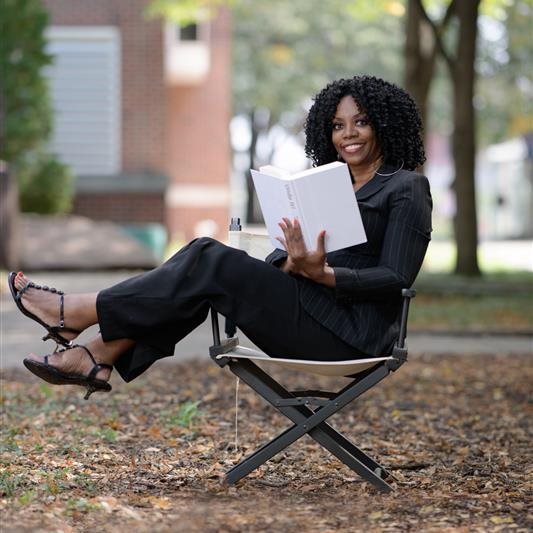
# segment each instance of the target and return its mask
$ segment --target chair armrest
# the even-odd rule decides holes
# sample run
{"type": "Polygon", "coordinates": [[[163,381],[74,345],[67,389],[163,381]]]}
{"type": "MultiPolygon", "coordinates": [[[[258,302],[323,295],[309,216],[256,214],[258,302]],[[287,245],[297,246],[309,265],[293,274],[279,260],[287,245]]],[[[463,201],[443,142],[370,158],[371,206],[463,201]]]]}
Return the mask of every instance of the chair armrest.
{"type": "Polygon", "coordinates": [[[400,328],[398,340],[396,344],[396,348],[403,349],[405,345],[405,340],[407,333],[407,325],[410,300],[416,296],[416,290],[412,289],[402,289],[402,297],[403,301],[400,322],[400,328]]]}

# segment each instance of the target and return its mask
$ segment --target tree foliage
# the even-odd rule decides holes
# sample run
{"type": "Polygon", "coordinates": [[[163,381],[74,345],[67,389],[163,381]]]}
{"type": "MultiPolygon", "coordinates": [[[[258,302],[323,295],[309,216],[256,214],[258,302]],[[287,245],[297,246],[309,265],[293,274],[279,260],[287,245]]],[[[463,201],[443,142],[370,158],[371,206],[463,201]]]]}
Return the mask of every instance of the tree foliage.
{"type": "MultiPolygon", "coordinates": [[[[280,122],[285,129],[299,129],[302,115],[295,112],[310,96],[332,79],[364,72],[402,83],[415,98],[430,127],[452,136],[457,212],[455,236],[458,247],[457,273],[479,274],[476,256],[477,242],[474,177],[475,152],[479,144],[504,140],[507,136],[526,133],[531,127],[530,101],[533,83],[525,68],[531,55],[530,23],[533,8],[529,0],[375,0],[371,3],[352,0],[323,2],[318,0],[302,2],[238,0],[216,0],[215,5],[231,5],[234,24],[234,113],[247,116],[251,131],[249,166],[256,165],[256,145],[280,122]]],[[[208,0],[153,0],[159,4],[204,7],[213,3],[208,0]]]]}
{"type": "Polygon", "coordinates": [[[154,18],[162,16],[183,26],[199,22],[208,20],[216,14],[218,8],[223,7],[230,7],[234,5],[235,0],[152,0],[148,5],[145,12],[148,18],[154,18]]]}
{"type": "MultiPolygon", "coordinates": [[[[287,2],[282,0],[260,3],[249,0],[240,0],[233,8],[234,31],[233,80],[234,112],[248,117],[251,133],[249,156],[249,167],[256,167],[270,159],[275,146],[271,146],[270,153],[261,159],[257,149],[260,140],[269,138],[271,131],[280,123],[286,131],[300,132],[307,105],[311,96],[333,79],[352,76],[358,73],[369,73],[397,82],[401,75],[401,48],[389,49],[386,44],[388,34],[402,40],[402,28],[399,18],[393,13],[384,12],[380,20],[360,20],[353,9],[355,3],[331,0],[325,9],[322,0],[309,0],[305,2],[287,2]]],[[[248,220],[255,219],[258,210],[250,200],[247,211],[248,220]]],[[[249,199],[253,199],[253,186],[248,182],[249,199]]]]}
{"type": "Polygon", "coordinates": [[[47,24],[47,15],[37,0],[4,0],[1,5],[2,35],[0,42],[0,67],[3,74],[1,79],[4,102],[2,117],[3,128],[0,148],[2,160],[13,161],[26,151],[36,148],[51,131],[51,117],[46,80],[42,75],[42,68],[51,63],[51,57],[45,53],[44,31],[47,24]]]}
{"type": "Polygon", "coordinates": [[[21,209],[39,212],[62,212],[70,207],[70,185],[71,177],[68,169],[51,155],[46,153],[46,142],[52,130],[52,114],[47,83],[42,69],[52,62],[52,57],[45,52],[46,43],[44,33],[48,21],[48,17],[39,0],[3,0],[0,4],[0,19],[2,23],[2,37],[0,41],[0,58],[2,102],[0,110],[0,119],[2,126],[0,133],[0,158],[8,162],[18,179],[20,192],[21,209]]]}
{"type": "Polygon", "coordinates": [[[305,2],[288,2],[281,0],[259,3],[249,0],[242,0],[233,8],[234,32],[234,100],[236,113],[245,112],[251,108],[268,108],[276,121],[284,112],[296,109],[332,79],[340,77],[350,77],[357,73],[370,73],[397,81],[400,77],[401,49],[389,50],[385,42],[385,35],[395,35],[401,42],[402,28],[398,18],[386,13],[377,21],[363,21],[351,15],[346,2],[331,0],[326,11],[322,0],[309,0],[305,2]]]}
{"type": "Polygon", "coordinates": [[[533,41],[531,37],[531,26],[533,18],[533,3],[529,0],[516,0],[504,3],[500,2],[498,8],[486,9],[495,2],[485,2],[481,3],[482,11],[480,22],[480,43],[476,65],[480,77],[476,97],[476,105],[480,113],[479,141],[483,144],[501,142],[511,137],[527,134],[533,127],[533,112],[531,106],[533,95],[533,79],[530,66],[533,55],[533,41]]]}

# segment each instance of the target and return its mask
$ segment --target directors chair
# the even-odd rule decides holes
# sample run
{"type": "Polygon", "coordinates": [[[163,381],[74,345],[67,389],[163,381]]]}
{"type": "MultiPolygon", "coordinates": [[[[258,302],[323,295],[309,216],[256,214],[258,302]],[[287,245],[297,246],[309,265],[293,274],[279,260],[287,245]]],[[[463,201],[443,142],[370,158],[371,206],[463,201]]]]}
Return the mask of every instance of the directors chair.
{"type": "MultiPolygon", "coordinates": [[[[326,420],[377,384],[407,361],[407,348],[405,343],[410,299],[416,295],[413,289],[402,289],[403,303],[400,320],[400,330],[398,339],[391,353],[386,356],[343,361],[325,361],[273,358],[260,351],[240,346],[234,325],[226,321],[225,330],[227,338],[221,339],[217,312],[211,309],[213,344],[210,348],[210,357],[221,367],[227,367],[234,374],[291,421],[292,425],[244,459],[226,473],[227,483],[234,484],[303,436],[307,434],[380,491],[388,492],[393,489],[386,479],[392,475],[383,467],[330,425],[326,420]],[[272,365],[292,368],[302,372],[329,376],[350,377],[352,382],[336,392],[316,390],[289,391],[258,366],[258,362],[267,366],[272,365]]],[[[240,231],[240,225],[233,218],[229,238],[230,245],[244,250],[254,257],[264,258],[271,249],[268,237],[240,231]]]]}

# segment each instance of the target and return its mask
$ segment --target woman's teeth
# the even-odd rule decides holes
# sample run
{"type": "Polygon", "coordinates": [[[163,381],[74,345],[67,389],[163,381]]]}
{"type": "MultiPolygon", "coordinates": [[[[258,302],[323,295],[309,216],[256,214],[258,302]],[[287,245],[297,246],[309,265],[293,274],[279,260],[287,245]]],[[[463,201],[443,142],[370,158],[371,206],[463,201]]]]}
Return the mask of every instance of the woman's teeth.
{"type": "Polygon", "coordinates": [[[362,144],[352,144],[344,147],[344,150],[349,153],[353,153],[357,151],[361,148],[362,144]]]}

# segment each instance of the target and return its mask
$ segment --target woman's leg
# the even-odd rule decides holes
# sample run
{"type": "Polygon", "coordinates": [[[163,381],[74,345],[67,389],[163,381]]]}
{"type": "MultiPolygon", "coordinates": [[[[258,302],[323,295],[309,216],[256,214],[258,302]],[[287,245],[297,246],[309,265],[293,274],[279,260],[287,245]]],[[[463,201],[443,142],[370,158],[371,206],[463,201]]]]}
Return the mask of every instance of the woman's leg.
{"type": "MultiPolygon", "coordinates": [[[[148,368],[155,360],[174,354],[174,345],[204,321],[211,307],[234,322],[251,340],[272,356],[344,359],[358,357],[356,351],[310,317],[300,305],[300,284],[298,280],[261,261],[252,258],[243,252],[228,247],[211,239],[203,238],[192,242],[159,268],[120,283],[95,295],[72,296],[65,303],[65,322],[74,321],[80,329],[95,321],[95,308],[104,346],[111,341],[130,339],[129,344],[119,345],[121,350],[112,350],[113,362],[123,378],[129,381],[148,368]]],[[[99,346],[97,342],[94,346],[98,356],[99,346]]]]}
{"type": "MultiPolygon", "coordinates": [[[[96,301],[97,293],[88,293],[86,294],[74,294],[64,295],[64,314],[66,327],[80,332],[97,323],[96,301]]],[[[37,289],[30,286],[22,295],[22,303],[27,310],[40,318],[43,322],[51,325],[55,325],[59,323],[60,307],[60,297],[58,293],[37,289]]],[[[20,291],[27,286],[30,280],[25,277],[21,272],[15,278],[14,284],[17,290],[20,291]]],[[[70,332],[62,332],[62,335],[70,340],[76,339],[77,334],[70,332]]]]}
{"type": "MultiPolygon", "coordinates": [[[[274,267],[211,239],[203,238],[191,243],[163,265],[152,271],[100,292],[96,301],[100,327],[104,341],[129,337],[136,341],[135,348],[118,359],[116,367],[122,377],[128,382],[144,371],[156,360],[173,354],[177,343],[205,320],[210,308],[229,318],[258,346],[271,356],[308,358],[313,359],[349,359],[365,355],[348,345],[306,313],[300,302],[301,281],[280,271],[274,267]]],[[[336,305],[331,292],[331,311],[340,314],[346,311],[336,305]]],[[[317,286],[317,290],[329,291],[317,286]]]]}

